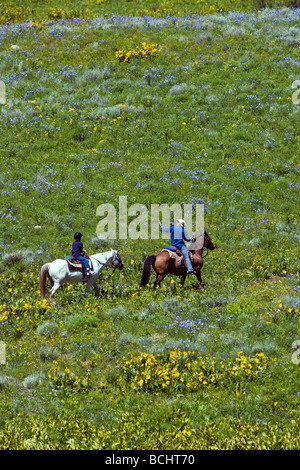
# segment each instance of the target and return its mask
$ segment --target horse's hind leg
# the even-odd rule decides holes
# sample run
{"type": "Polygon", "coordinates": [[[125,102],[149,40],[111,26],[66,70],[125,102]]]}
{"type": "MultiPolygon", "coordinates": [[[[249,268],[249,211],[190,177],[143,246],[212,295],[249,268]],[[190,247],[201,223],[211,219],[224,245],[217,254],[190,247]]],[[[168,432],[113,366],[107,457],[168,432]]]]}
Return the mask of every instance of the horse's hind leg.
{"type": "Polygon", "coordinates": [[[60,288],[60,284],[59,283],[54,281],[51,289],[50,290],[50,301],[52,306],[54,306],[56,303],[54,297],[55,292],[60,288]]]}
{"type": "Polygon", "coordinates": [[[157,286],[160,287],[160,284],[162,280],[163,280],[165,276],[163,276],[159,274],[158,274],[154,283],[153,287],[155,290],[157,286]]]}
{"type": "Polygon", "coordinates": [[[53,287],[54,285],[54,283],[53,279],[49,276],[50,285],[49,290],[50,292],[53,287]]]}

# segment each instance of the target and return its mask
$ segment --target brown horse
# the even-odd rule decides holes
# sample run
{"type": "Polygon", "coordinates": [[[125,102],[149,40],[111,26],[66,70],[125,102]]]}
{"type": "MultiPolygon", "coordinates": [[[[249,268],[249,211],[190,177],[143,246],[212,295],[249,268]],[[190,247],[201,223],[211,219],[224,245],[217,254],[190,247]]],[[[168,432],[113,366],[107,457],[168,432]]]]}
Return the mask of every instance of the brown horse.
{"type": "MultiPolygon", "coordinates": [[[[154,288],[160,285],[161,282],[167,274],[171,274],[181,276],[181,284],[183,284],[187,275],[186,263],[184,259],[184,267],[176,267],[174,258],[171,258],[167,251],[162,251],[157,255],[151,255],[145,260],[143,270],[140,287],[143,287],[147,285],[150,277],[151,267],[152,266],[157,275],[156,279],[154,283],[154,288]]],[[[200,283],[202,283],[201,272],[200,274],[203,264],[203,259],[202,255],[204,247],[213,251],[215,247],[210,237],[205,231],[203,236],[203,234],[197,237],[195,241],[189,248],[193,255],[193,259],[192,263],[193,267],[196,272],[196,276],[200,283]]]]}

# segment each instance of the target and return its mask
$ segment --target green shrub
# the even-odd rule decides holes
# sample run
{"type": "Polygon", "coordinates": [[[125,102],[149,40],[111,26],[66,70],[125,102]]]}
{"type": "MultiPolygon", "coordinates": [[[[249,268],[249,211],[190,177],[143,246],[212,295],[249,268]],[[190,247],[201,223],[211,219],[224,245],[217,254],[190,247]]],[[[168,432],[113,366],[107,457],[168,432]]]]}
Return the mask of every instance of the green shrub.
{"type": "Polygon", "coordinates": [[[47,14],[49,18],[49,19],[56,20],[61,18],[65,16],[66,12],[62,8],[58,7],[51,7],[47,9],[47,14]]]}
{"type": "Polygon", "coordinates": [[[73,316],[75,317],[69,319],[66,325],[67,330],[72,331],[74,331],[89,328],[87,327],[92,327],[97,328],[99,325],[99,318],[98,318],[94,315],[80,315],[76,316],[73,316]]]}
{"type": "Polygon", "coordinates": [[[17,450],[93,450],[100,449],[115,450],[137,449],[146,450],[189,450],[296,450],[300,443],[299,434],[300,436],[299,422],[292,420],[287,431],[278,425],[245,424],[236,419],[229,419],[211,420],[196,429],[192,428],[189,419],[181,410],[169,414],[168,419],[169,424],[168,428],[163,428],[159,422],[151,421],[142,414],[123,413],[114,426],[108,432],[102,427],[98,428],[92,423],[79,415],[70,415],[63,413],[41,418],[30,416],[25,419],[18,418],[14,423],[5,422],[0,431],[0,450],[12,449],[17,450]]]}
{"type": "Polygon", "coordinates": [[[58,328],[57,324],[53,321],[45,321],[37,327],[36,331],[38,335],[50,335],[56,332],[57,332],[58,328]]]}
{"type": "Polygon", "coordinates": [[[42,384],[46,380],[46,376],[44,372],[37,372],[35,373],[30,375],[23,379],[22,384],[23,387],[27,389],[31,389],[37,387],[37,386],[42,384]]]}
{"type": "MultiPolygon", "coordinates": [[[[11,23],[9,22],[17,23],[17,22],[21,23],[21,22],[29,19],[31,14],[31,9],[26,8],[22,7],[12,7],[2,10],[2,14],[0,17],[0,24],[11,23]]],[[[1,10],[0,8],[0,12],[1,14],[1,10]]]]}
{"type": "Polygon", "coordinates": [[[50,346],[42,346],[39,350],[39,356],[42,361],[52,361],[56,359],[57,359],[59,353],[57,349],[50,346]]]}
{"type": "Polygon", "coordinates": [[[267,359],[263,352],[256,353],[254,357],[246,357],[242,351],[237,352],[236,357],[231,360],[218,360],[214,357],[197,355],[194,351],[180,351],[176,348],[165,355],[161,354],[154,355],[143,352],[137,355],[129,354],[118,361],[117,364],[120,376],[119,385],[122,390],[139,390],[153,393],[157,393],[161,392],[171,394],[193,392],[200,389],[205,389],[211,386],[216,386],[225,387],[229,382],[236,383],[237,388],[244,387],[246,383],[260,378],[262,373],[269,367],[272,362],[267,359]]]}

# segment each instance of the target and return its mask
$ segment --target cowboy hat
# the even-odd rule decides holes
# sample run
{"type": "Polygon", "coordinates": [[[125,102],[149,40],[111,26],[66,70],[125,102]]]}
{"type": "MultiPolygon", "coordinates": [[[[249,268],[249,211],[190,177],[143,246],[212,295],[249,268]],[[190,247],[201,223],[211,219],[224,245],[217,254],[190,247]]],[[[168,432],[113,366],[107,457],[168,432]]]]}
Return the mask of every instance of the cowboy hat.
{"type": "Polygon", "coordinates": [[[176,221],[180,223],[183,228],[185,225],[185,221],[182,219],[176,219],[176,221]]]}

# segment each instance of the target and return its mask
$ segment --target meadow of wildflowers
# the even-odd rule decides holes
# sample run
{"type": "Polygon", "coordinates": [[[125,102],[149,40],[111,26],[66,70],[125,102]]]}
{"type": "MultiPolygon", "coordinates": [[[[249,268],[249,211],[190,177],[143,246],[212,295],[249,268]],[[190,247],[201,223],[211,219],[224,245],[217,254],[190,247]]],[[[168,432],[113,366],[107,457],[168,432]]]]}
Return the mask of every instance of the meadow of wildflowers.
{"type": "Polygon", "coordinates": [[[288,8],[288,2],[275,2],[262,9],[262,2],[226,1],[127,1],[91,0],[70,8],[70,2],[40,2],[38,7],[3,1],[0,7],[0,80],[5,83],[6,103],[0,105],[0,339],[5,345],[5,361],[0,362],[0,449],[299,449],[299,363],[295,343],[300,340],[299,247],[299,143],[300,105],[294,104],[292,83],[299,78],[300,9],[288,8]],[[182,287],[179,279],[168,276],[157,290],[138,288],[145,258],[168,245],[167,240],[98,240],[96,207],[106,202],[117,206],[121,195],[127,195],[128,204],[204,204],[205,228],[218,248],[204,258],[202,287],[190,276],[182,287]],[[101,297],[83,297],[84,286],[67,284],[57,292],[55,308],[40,296],[39,273],[42,264],[69,254],[75,230],[84,233],[84,244],[89,254],[120,248],[124,271],[103,270],[98,281],[101,297]]]}

